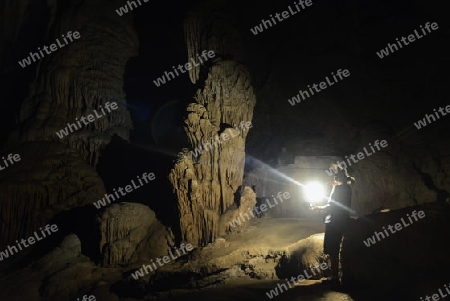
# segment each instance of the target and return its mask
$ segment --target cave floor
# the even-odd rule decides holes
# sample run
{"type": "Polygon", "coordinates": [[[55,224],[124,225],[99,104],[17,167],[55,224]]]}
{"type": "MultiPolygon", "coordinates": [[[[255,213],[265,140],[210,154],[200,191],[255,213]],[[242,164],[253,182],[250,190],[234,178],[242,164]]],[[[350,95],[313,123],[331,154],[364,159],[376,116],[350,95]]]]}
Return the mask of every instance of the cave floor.
{"type": "MultiPolygon", "coordinates": [[[[188,300],[214,300],[222,301],[266,300],[270,300],[266,293],[275,288],[278,282],[276,281],[269,281],[250,279],[233,279],[227,283],[210,288],[184,294],[170,293],[153,300],[171,300],[175,301],[188,300]]],[[[272,298],[279,301],[292,301],[296,300],[309,301],[344,301],[363,300],[361,299],[354,299],[345,293],[334,291],[325,285],[321,284],[320,280],[312,281],[307,280],[302,285],[298,285],[272,298]]]]}
{"type": "MultiPolygon", "coordinates": [[[[249,227],[243,230],[223,237],[229,245],[227,252],[231,250],[240,249],[244,248],[250,250],[260,249],[261,252],[285,250],[289,246],[314,234],[322,233],[326,230],[321,218],[307,217],[309,218],[256,218],[252,219],[249,227]]],[[[221,252],[216,249],[216,255],[221,252]]]]}
{"type": "MultiPolygon", "coordinates": [[[[242,253],[263,254],[284,250],[291,245],[314,234],[323,233],[325,228],[320,215],[312,215],[304,218],[255,218],[251,220],[249,227],[226,236],[216,242],[205,247],[197,255],[197,261],[207,262],[213,260],[233,261],[237,263],[242,260],[242,253]]],[[[270,299],[265,293],[275,288],[281,280],[260,280],[244,275],[242,276],[228,278],[224,283],[211,285],[206,288],[198,290],[175,290],[168,292],[159,292],[158,297],[154,296],[148,300],[221,300],[225,301],[232,300],[259,300],[270,299]]],[[[334,291],[327,285],[321,284],[321,280],[307,280],[272,298],[279,300],[329,300],[348,301],[355,300],[345,293],[334,291]]],[[[177,265],[171,265],[172,272],[177,269],[177,265]]]]}
{"type": "MultiPolygon", "coordinates": [[[[241,230],[237,227],[235,232],[218,239],[213,243],[208,245],[200,250],[196,250],[193,262],[191,257],[189,264],[199,266],[205,266],[213,264],[219,265],[225,262],[229,264],[241,264],[244,254],[249,255],[263,255],[284,251],[293,244],[314,234],[323,233],[325,229],[321,215],[317,215],[304,218],[252,218],[248,227],[241,230]]],[[[160,269],[174,272],[186,267],[186,262],[180,261],[180,262],[166,266],[160,269]]]]}
{"type": "Polygon", "coordinates": [[[231,245],[242,245],[254,247],[259,247],[275,249],[284,249],[290,245],[308,237],[314,234],[325,232],[325,226],[322,221],[322,217],[318,215],[316,216],[310,216],[306,218],[253,218],[248,228],[238,233],[232,233],[231,235],[224,237],[231,245]]]}
{"type": "MultiPolygon", "coordinates": [[[[217,300],[221,301],[258,300],[268,300],[275,299],[279,301],[292,301],[296,300],[309,301],[349,301],[400,300],[393,296],[379,295],[375,292],[356,288],[346,289],[342,288],[334,289],[330,285],[322,284],[320,280],[306,280],[271,298],[266,294],[285,281],[275,279],[269,279],[261,280],[237,273],[236,277],[230,277],[219,283],[206,286],[201,289],[179,289],[158,293],[152,296],[146,296],[145,300],[171,300],[175,301],[182,300],[217,300]]],[[[323,233],[325,229],[322,219],[322,215],[314,213],[304,218],[255,218],[251,220],[249,227],[226,236],[198,251],[195,265],[201,263],[205,265],[209,262],[219,263],[224,262],[239,264],[243,259],[242,254],[265,254],[287,249],[292,245],[315,234],[323,233]]],[[[180,261],[178,268],[176,264],[170,266],[172,272],[184,266],[180,261]]],[[[121,299],[121,301],[133,301],[136,299],[121,299]]],[[[193,263],[184,262],[184,265],[193,263]]]]}

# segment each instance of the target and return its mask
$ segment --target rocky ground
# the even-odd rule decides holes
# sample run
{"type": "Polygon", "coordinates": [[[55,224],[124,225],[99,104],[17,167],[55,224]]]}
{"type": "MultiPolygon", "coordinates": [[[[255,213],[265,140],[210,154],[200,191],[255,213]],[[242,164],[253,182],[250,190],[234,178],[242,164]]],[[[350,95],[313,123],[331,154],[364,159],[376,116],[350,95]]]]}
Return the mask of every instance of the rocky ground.
{"type": "Polygon", "coordinates": [[[298,273],[287,268],[292,266],[291,260],[302,245],[308,243],[312,251],[311,262],[315,262],[320,255],[324,228],[320,218],[300,219],[291,218],[287,219],[253,218],[248,228],[237,231],[203,248],[197,248],[192,251],[189,258],[183,258],[165,265],[157,270],[136,281],[129,274],[148,262],[138,262],[126,268],[100,268],[89,258],[81,253],[81,243],[75,235],[68,236],[57,249],[25,268],[3,277],[1,283],[1,295],[10,300],[70,300],[79,295],[90,294],[96,295],[98,300],[143,300],[159,298],[168,298],[175,295],[196,292],[203,294],[211,294],[215,290],[228,290],[229,286],[236,287],[236,294],[246,286],[255,287],[256,294],[266,288],[272,287],[280,277],[290,274],[298,273]],[[315,233],[319,234],[299,243],[315,233]],[[40,299],[39,295],[49,296],[40,299]]]}
{"type": "MultiPolygon", "coordinates": [[[[220,239],[204,248],[194,250],[189,261],[180,261],[174,264],[162,267],[160,272],[190,274],[189,284],[178,282],[179,277],[173,277],[167,285],[171,290],[154,292],[153,296],[147,295],[144,300],[180,300],[186,298],[204,300],[211,298],[217,300],[258,300],[268,297],[265,293],[276,287],[288,275],[298,275],[302,272],[301,267],[310,266],[314,263],[322,260],[322,250],[324,226],[319,215],[308,218],[256,218],[252,220],[248,228],[220,239]]],[[[320,279],[327,275],[325,271],[325,275],[318,275],[315,280],[307,280],[298,284],[293,288],[281,294],[278,300],[294,300],[296,296],[302,296],[303,300],[353,300],[344,293],[334,292],[328,287],[322,285],[320,279]]],[[[123,299],[129,301],[142,299],[123,299]]]]}
{"type": "MultiPolygon", "coordinates": [[[[311,268],[318,263],[328,263],[322,254],[323,246],[324,226],[321,215],[315,213],[303,218],[251,218],[249,227],[238,229],[203,248],[196,247],[190,252],[136,279],[130,275],[149,263],[149,251],[135,261],[131,255],[128,260],[129,264],[107,267],[101,267],[90,258],[82,253],[82,241],[74,234],[67,236],[57,248],[25,267],[0,275],[0,300],[16,301],[29,300],[54,301],[70,301],[86,294],[96,296],[97,300],[117,301],[206,299],[223,300],[259,300],[267,298],[281,300],[414,300],[416,296],[424,296],[436,291],[445,282],[437,265],[446,265],[445,255],[448,250],[428,235],[437,229],[447,229],[448,204],[432,204],[375,214],[354,221],[354,226],[343,243],[342,266],[344,271],[353,275],[355,279],[348,279],[346,287],[335,288],[320,282],[329,275],[329,270],[325,269],[308,280],[301,282],[271,298],[266,294],[292,277],[311,272],[311,268]],[[368,248],[361,241],[381,225],[392,224],[413,210],[424,209],[427,218],[413,224],[394,237],[389,237],[368,248]],[[426,276],[427,281],[413,280],[416,275],[426,276]],[[391,254],[392,259],[386,260],[387,254],[391,254]]],[[[115,234],[122,243],[124,238],[115,234]]],[[[111,253],[115,256],[120,253],[111,253]]]]}

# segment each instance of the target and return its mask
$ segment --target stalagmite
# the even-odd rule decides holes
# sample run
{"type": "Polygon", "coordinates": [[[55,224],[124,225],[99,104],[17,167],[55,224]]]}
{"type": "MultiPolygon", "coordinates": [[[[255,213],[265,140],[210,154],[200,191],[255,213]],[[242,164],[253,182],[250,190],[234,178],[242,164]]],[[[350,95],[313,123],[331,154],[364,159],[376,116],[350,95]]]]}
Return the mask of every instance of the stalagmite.
{"type": "Polygon", "coordinates": [[[186,21],[185,30],[189,58],[204,50],[213,50],[216,54],[215,59],[189,70],[191,81],[195,83],[202,78],[201,87],[195,95],[196,102],[188,105],[184,128],[192,147],[192,150],[185,149],[181,152],[177,161],[169,176],[178,199],[182,239],[195,244],[205,244],[212,241],[227,230],[227,224],[236,214],[253,207],[256,202],[254,193],[244,189],[245,197],[240,196],[244,170],[245,150],[245,139],[252,125],[253,109],[256,101],[250,81],[250,77],[246,68],[235,60],[225,60],[221,58],[232,53],[223,53],[226,49],[218,39],[207,40],[206,36],[219,36],[224,28],[216,27],[209,28],[204,25],[209,23],[202,18],[214,19],[214,15],[203,13],[195,13],[186,21]],[[230,211],[235,202],[242,206],[233,213],[223,214],[230,211]]]}

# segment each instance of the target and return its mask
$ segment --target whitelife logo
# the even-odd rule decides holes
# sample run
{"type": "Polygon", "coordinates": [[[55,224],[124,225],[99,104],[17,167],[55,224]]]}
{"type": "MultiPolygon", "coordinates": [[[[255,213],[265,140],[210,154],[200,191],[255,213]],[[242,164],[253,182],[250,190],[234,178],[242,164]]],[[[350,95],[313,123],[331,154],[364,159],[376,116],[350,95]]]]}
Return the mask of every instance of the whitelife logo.
{"type": "MultiPolygon", "coordinates": [[[[143,267],[130,275],[136,280],[140,277],[144,277],[144,270],[146,274],[149,274],[149,270],[153,272],[154,271],[158,268],[152,258],[151,263],[154,266],[148,265],[143,265],[143,267]]],[[[158,257],[155,261],[162,267],[165,263],[168,263],[172,260],[168,256],[164,256],[162,259],[158,257]],[[164,262],[164,263],[161,263],[161,259],[164,262]]],[[[184,250],[185,247],[188,252],[192,250],[193,250],[193,245],[189,243],[185,245],[181,244],[179,248],[183,253],[185,255],[186,255],[185,248],[184,250]]],[[[170,256],[174,260],[181,256],[182,256],[176,247],[175,248],[176,251],[179,256],[174,256],[171,250],[168,252],[170,256]]]]}
{"type": "Polygon", "coordinates": [[[204,61],[203,61],[198,53],[197,54],[197,58],[200,63],[201,64],[196,64],[196,62],[193,57],[191,59],[193,66],[189,63],[189,62],[184,65],[179,64],[178,67],[172,66],[173,70],[176,74],[176,76],[170,71],[169,72],[165,71],[164,76],[160,77],[153,81],[156,86],[160,88],[161,85],[166,83],[166,78],[168,82],[172,79],[170,77],[171,75],[173,80],[177,76],[181,75],[177,71],[177,67],[178,69],[182,74],[192,69],[192,67],[195,66],[199,66],[208,60],[208,56],[210,59],[215,57],[215,53],[211,50],[206,53],[206,49],[205,51],[204,49],[201,56],[203,57],[204,61]],[[185,69],[182,68],[184,67],[185,69]]]}
{"type": "MultiPolygon", "coordinates": [[[[56,132],[56,135],[61,139],[69,135],[69,129],[72,134],[74,130],[76,131],[82,127],[78,118],[76,118],[77,124],[78,122],[78,128],[75,123],[72,124],[68,123],[66,128],[63,129],[58,132],[56,132]]],[[[100,108],[101,110],[104,115],[99,115],[96,110],[94,110],[95,116],[91,114],[86,117],[82,117],[80,118],[84,125],[88,125],[89,123],[93,122],[97,119],[101,118],[106,115],[105,111],[103,109],[101,105],[100,108]],[[86,124],[86,120],[87,118],[88,122],[86,124]]],[[[105,105],[105,107],[110,114],[111,110],[116,110],[118,107],[117,103],[113,102],[112,101],[111,106],[108,101],[105,105]]]]}
{"type": "MultiPolygon", "coordinates": [[[[376,52],[376,53],[380,59],[381,59],[387,56],[395,51],[398,51],[399,49],[396,44],[392,44],[388,43],[388,47],[387,47],[379,52],[376,52]]],[[[417,39],[419,39],[423,37],[416,31],[418,30],[414,30],[414,34],[412,34],[408,35],[408,41],[412,43],[413,42],[417,39]]],[[[430,22],[425,23],[425,27],[429,33],[431,32],[430,27],[434,30],[438,30],[438,23],[434,22],[430,24],[430,22]]],[[[409,44],[404,36],[402,36],[401,40],[405,46],[409,44]]],[[[428,34],[427,33],[422,26],[421,24],[420,27],[424,36],[428,34]]],[[[397,37],[396,39],[397,43],[400,48],[403,48],[401,43],[397,37]]]]}
{"type": "MultiPolygon", "coordinates": [[[[428,295],[423,298],[424,297],[420,297],[420,300],[423,301],[438,301],[442,299],[440,297],[444,298],[448,296],[447,294],[443,293],[441,288],[438,289],[439,295],[437,293],[432,295],[431,297],[428,295]]],[[[448,294],[450,294],[450,290],[446,283],[445,285],[444,283],[445,290],[446,290],[448,294]]],[[[450,284],[449,285],[450,287],[450,284]]]]}
{"type": "MultiPolygon", "coordinates": [[[[44,56],[43,52],[39,46],[38,50],[40,54],[30,52],[30,55],[26,58],[21,61],[18,62],[21,67],[24,68],[28,65],[31,65],[31,59],[34,62],[43,58],[44,56]],[[37,57],[37,59],[34,58],[37,57]]],[[[47,54],[51,54],[52,51],[55,51],[65,46],[69,44],[64,35],[62,35],[63,39],[66,44],[61,44],[58,38],[56,40],[59,47],[59,48],[55,44],[51,44],[49,47],[44,45],[43,49],[46,53],[47,54]],[[48,48],[50,48],[50,52],[49,53],[48,48]]],[[[67,34],[67,39],[69,39],[71,43],[72,42],[73,42],[72,36],[75,40],[80,38],[80,34],[78,31],[74,31],[73,36],[71,31],[70,30],[67,34]]]]}
{"type": "MultiPolygon", "coordinates": [[[[366,158],[363,152],[360,152],[356,155],[359,160],[355,159],[355,155],[354,154],[350,155],[349,159],[346,155],[345,158],[346,158],[349,165],[350,167],[351,165],[350,159],[355,163],[356,163],[360,160],[366,158]]],[[[374,146],[380,151],[380,146],[384,148],[388,146],[388,144],[386,140],[381,140],[380,143],[378,139],[374,142],[374,146]]],[[[370,142],[369,145],[373,153],[368,152],[365,146],[363,149],[364,151],[367,156],[370,156],[376,152],[376,151],[370,142]]],[[[337,161],[336,163],[339,167],[341,169],[347,169],[347,165],[345,161],[339,162],[337,161]]],[[[334,171],[335,174],[336,172],[337,174],[338,170],[339,169],[331,167],[333,168],[328,168],[330,169],[325,171],[330,176],[332,176],[334,171]]]]}
{"type": "Polygon", "coordinates": [[[306,91],[299,90],[299,94],[290,99],[288,99],[288,101],[293,107],[296,103],[300,103],[301,101],[314,95],[314,91],[319,92],[327,88],[328,87],[333,85],[339,81],[336,77],[337,74],[341,81],[342,79],[351,75],[348,69],[344,69],[342,72],[340,68],[339,71],[338,69],[335,76],[334,72],[331,73],[333,77],[334,81],[335,82],[331,82],[328,77],[327,75],[326,77],[326,81],[320,82],[320,84],[318,85],[314,83],[312,86],[308,85],[309,90],[311,94],[311,95],[306,91]],[[320,89],[318,87],[319,85],[320,89]]]}
{"type": "Polygon", "coordinates": [[[0,171],[5,169],[9,166],[15,163],[15,162],[19,162],[21,159],[19,154],[13,154],[15,155],[10,154],[6,157],[8,158],[6,160],[5,157],[2,157],[2,159],[5,165],[5,167],[2,166],[0,162],[0,171]],[[8,160],[11,163],[9,164],[8,165],[8,160]]]}
{"type": "Polygon", "coordinates": [[[238,128],[236,124],[234,124],[235,128],[233,129],[237,131],[237,135],[233,135],[233,130],[232,132],[231,128],[227,128],[224,132],[214,138],[215,139],[211,138],[211,143],[210,143],[203,141],[202,144],[203,147],[195,148],[195,150],[191,151],[192,155],[196,158],[204,152],[211,150],[215,147],[217,147],[217,142],[219,145],[227,141],[230,139],[230,135],[232,139],[233,138],[239,136],[241,133],[240,129],[244,132],[249,129],[253,127],[252,123],[249,121],[245,122],[243,121],[240,122],[240,127],[238,128]],[[229,134],[226,133],[227,130],[229,134]]]}
{"type": "Polygon", "coordinates": [[[0,261],[3,261],[3,258],[7,258],[17,253],[22,250],[22,245],[25,249],[26,248],[33,244],[37,241],[39,241],[46,237],[45,230],[49,235],[58,231],[58,228],[56,224],[50,225],[46,224],[44,231],[41,227],[40,230],[42,237],[39,237],[39,235],[37,231],[35,231],[33,236],[32,236],[26,239],[28,240],[23,239],[19,242],[20,241],[16,240],[17,245],[12,247],[8,245],[6,250],[2,252],[0,252],[0,261]],[[19,250],[16,250],[18,246],[19,250]]]}
{"type": "MultiPolygon", "coordinates": [[[[300,0],[296,3],[295,1],[294,3],[296,10],[296,11],[291,8],[292,7],[288,5],[289,11],[284,11],[280,14],[281,13],[276,13],[275,16],[277,20],[281,22],[282,21],[302,11],[307,7],[311,6],[312,4],[312,0],[308,0],[304,1],[300,0]],[[299,6],[299,4],[301,6],[301,10],[299,6]]],[[[270,27],[277,24],[274,17],[270,15],[272,22],[269,21],[271,20],[266,20],[262,19],[260,25],[255,26],[255,27],[250,29],[251,32],[255,35],[256,35],[261,32],[265,29],[268,29],[267,25],[270,25],[270,27]]]]}
{"type": "MultiPolygon", "coordinates": [[[[430,119],[431,117],[433,121],[436,121],[436,118],[432,115],[425,114],[425,118],[422,120],[420,120],[416,123],[414,123],[417,129],[421,129],[423,127],[427,126],[427,119],[429,125],[432,121],[430,119]]],[[[448,112],[449,114],[450,112],[450,105],[446,105],[445,109],[447,113],[444,112],[444,108],[441,107],[437,110],[443,115],[441,116],[446,116],[448,112]]],[[[437,119],[440,119],[439,115],[436,111],[436,109],[434,109],[434,114],[436,115],[437,119]]]]}
{"type": "MultiPolygon", "coordinates": [[[[144,185],[141,180],[140,176],[137,176],[138,180],[141,185],[141,186],[135,184],[134,180],[131,180],[132,185],[126,185],[125,188],[126,193],[123,192],[124,188],[120,187],[117,189],[120,193],[121,196],[125,196],[127,192],[128,193],[129,193],[133,191],[133,186],[135,190],[136,189],[144,185]]],[[[110,195],[106,194],[105,193],[105,197],[92,204],[99,210],[102,206],[106,206],[108,204],[105,202],[111,203],[110,197],[112,201],[116,201],[116,198],[111,193],[110,195]]],[[[150,182],[147,180],[151,181],[155,179],[155,177],[154,173],[145,173],[142,175],[142,180],[144,180],[146,184],[150,182]]],[[[118,200],[120,197],[118,193],[115,188],[113,190],[116,196],[118,200]]]]}
{"type": "MultiPolygon", "coordinates": [[[[305,275],[307,279],[309,279],[316,275],[315,271],[313,270],[315,269],[319,272],[328,269],[328,265],[325,263],[318,263],[312,268],[311,269],[311,273],[314,275],[309,275],[307,271],[303,270],[305,277],[301,274],[296,277],[291,277],[290,280],[294,286],[298,283],[303,281],[306,280],[305,275]],[[319,269],[320,266],[320,271],[319,269]]],[[[287,292],[288,288],[285,284],[278,284],[276,288],[271,290],[269,291],[271,292],[266,292],[266,295],[271,299],[279,295],[278,290],[279,289],[280,290],[280,294],[286,290],[287,292]],[[283,289],[284,286],[284,291],[283,289]]],[[[292,288],[291,284],[290,284],[288,279],[286,278],[287,285],[291,288],[292,288]]]]}
{"type": "MultiPolygon", "coordinates": [[[[374,232],[375,235],[362,242],[368,247],[375,244],[376,242],[389,236],[389,234],[385,227],[384,226],[382,227],[386,235],[386,236],[381,232],[374,232]],[[374,239],[376,238],[377,240],[374,239]]],[[[404,227],[406,227],[410,226],[413,222],[409,214],[407,214],[407,216],[410,222],[410,224],[406,223],[402,217],[401,219],[402,224],[397,223],[393,226],[389,224],[388,228],[391,232],[393,234],[403,229],[402,223],[404,227]],[[392,229],[395,228],[395,231],[392,229]]],[[[415,210],[414,210],[411,215],[414,219],[416,221],[418,221],[417,215],[420,218],[426,217],[424,211],[415,212],[417,211],[415,210]]]]}
{"type": "MultiPolygon", "coordinates": [[[[128,10],[127,5],[123,5],[125,6],[121,7],[118,9],[116,11],[119,16],[121,16],[126,13],[128,13],[128,10]]],[[[135,1],[127,1],[128,7],[129,5],[131,12],[133,9],[132,5],[134,5],[134,8],[137,8],[138,6],[136,3],[136,1],[140,4],[139,5],[142,5],[141,0],[137,0],[135,1]]],[[[149,1],[150,0],[142,0],[145,3],[149,1]]]]}
{"type": "MultiPolygon", "coordinates": [[[[259,207],[257,206],[247,211],[250,212],[251,216],[254,217],[253,211],[255,211],[258,215],[262,213],[263,212],[267,211],[267,209],[275,207],[278,203],[275,197],[272,195],[274,202],[274,204],[270,204],[269,199],[266,199],[267,205],[268,203],[269,208],[267,208],[266,204],[261,204],[259,207]],[[260,213],[258,210],[259,208],[261,211],[260,213]]],[[[241,213],[239,217],[237,219],[233,219],[229,224],[229,225],[234,228],[238,225],[240,226],[242,222],[240,220],[245,221],[244,217],[241,215],[244,215],[247,219],[247,221],[251,219],[251,217],[247,214],[249,213],[241,213]]],[[[282,196],[284,199],[288,199],[291,197],[289,193],[290,192],[278,192],[277,196],[282,203],[283,201],[282,196]]]]}

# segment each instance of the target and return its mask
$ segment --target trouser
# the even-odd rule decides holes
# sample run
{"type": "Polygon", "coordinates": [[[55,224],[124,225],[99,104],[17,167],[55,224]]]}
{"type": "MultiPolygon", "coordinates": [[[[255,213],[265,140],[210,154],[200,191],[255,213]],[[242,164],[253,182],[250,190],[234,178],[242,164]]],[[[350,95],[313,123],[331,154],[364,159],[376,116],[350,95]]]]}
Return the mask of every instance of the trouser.
{"type": "Polygon", "coordinates": [[[326,224],[325,234],[324,241],[324,253],[330,256],[332,276],[336,279],[339,279],[339,257],[340,247],[342,239],[348,221],[343,221],[333,222],[326,224]]]}

